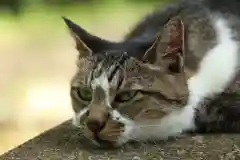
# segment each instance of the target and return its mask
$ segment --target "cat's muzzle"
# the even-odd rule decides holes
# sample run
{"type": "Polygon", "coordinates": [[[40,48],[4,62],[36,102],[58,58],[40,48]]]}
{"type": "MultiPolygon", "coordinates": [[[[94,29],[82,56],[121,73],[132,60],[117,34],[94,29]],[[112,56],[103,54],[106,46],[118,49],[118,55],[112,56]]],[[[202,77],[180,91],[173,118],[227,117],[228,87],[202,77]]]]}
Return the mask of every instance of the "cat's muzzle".
{"type": "MultiPolygon", "coordinates": [[[[116,146],[117,144],[117,142],[122,133],[123,131],[124,133],[124,124],[123,124],[118,121],[109,119],[100,129],[92,130],[94,129],[89,129],[89,125],[85,125],[84,129],[84,133],[85,137],[98,144],[96,145],[103,146],[116,146]]],[[[93,123],[92,125],[94,125],[93,123]]]]}

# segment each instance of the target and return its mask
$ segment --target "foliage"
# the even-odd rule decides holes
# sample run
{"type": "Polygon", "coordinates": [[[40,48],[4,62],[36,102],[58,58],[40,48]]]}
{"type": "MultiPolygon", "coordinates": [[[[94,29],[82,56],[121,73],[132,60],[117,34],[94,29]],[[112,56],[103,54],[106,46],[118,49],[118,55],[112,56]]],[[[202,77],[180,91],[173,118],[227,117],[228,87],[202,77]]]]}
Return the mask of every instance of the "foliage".
{"type": "MultiPolygon", "coordinates": [[[[38,4],[45,5],[50,6],[48,5],[60,6],[73,5],[77,4],[82,5],[88,5],[89,3],[93,3],[97,4],[102,3],[107,3],[113,0],[1,0],[0,3],[0,10],[6,10],[10,11],[15,14],[18,14],[24,6],[34,5],[38,4]]],[[[128,2],[137,3],[149,3],[147,4],[155,3],[160,1],[162,2],[168,0],[127,0],[128,2]]],[[[124,0],[120,0],[118,1],[122,1],[124,0]]]]}

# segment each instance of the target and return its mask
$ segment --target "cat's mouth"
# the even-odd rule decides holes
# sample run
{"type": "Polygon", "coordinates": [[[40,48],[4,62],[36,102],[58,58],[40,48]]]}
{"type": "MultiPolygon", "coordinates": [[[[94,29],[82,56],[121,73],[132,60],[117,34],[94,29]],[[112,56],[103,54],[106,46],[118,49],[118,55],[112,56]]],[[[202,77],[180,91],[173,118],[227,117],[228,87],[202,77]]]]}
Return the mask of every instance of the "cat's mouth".
{"type": "Polygon", "coordinates": [[[121,123],[117,121],[112,120],[108,120],[103,128],[99,132],[95,133],[94,133],[86,127],[84,127],[84,136],[89,139],[95,144],[101,147],[114,147],[118,145],[118,140],[121,135],[124,131],[124,124],[121,123]]]}

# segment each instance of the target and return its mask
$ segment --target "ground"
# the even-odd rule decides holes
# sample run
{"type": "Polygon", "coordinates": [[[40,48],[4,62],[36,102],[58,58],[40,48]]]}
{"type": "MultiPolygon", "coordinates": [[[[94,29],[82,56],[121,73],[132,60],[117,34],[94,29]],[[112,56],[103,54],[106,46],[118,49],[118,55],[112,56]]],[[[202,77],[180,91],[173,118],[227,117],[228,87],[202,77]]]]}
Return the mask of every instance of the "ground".
{"type": "Polygon", "coordinates": [[[7,160],[13,159],[30,160],[57,160],[61,159],[68,160],[141,160],[139,159],[148,160],[177,160],[181,159],[188,160],[200,160],[204,159],[211,160],[236,160],[240,159],[240,135],[190,135],[176,139],[163,142],[147,143],[135,143],[127,144],[120,148],[114,149],[103,149],[97,148],[91,145],[80,135],[79,136],[80,131],[73,127],[70,121],[68,121],[48,131],[3,155],[0,159],[7,160]]]}

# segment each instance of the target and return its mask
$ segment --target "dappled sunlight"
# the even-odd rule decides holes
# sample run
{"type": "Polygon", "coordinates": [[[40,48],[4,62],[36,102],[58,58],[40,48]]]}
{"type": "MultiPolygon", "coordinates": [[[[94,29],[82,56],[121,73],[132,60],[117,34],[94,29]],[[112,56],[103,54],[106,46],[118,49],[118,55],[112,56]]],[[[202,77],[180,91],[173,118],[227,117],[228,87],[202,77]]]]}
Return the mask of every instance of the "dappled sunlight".
{"type": "Polygon", "coordinates": [[[0,152],[1,153],[8,148],[12,148],[37,135],[48,129],[57,125],[68,119],[72,117],[72,112],[70,104],[70,99],[68,95],[69,89],[67,85],[62,84],[58,84],[54,83],[45,84],[43,83],[34,83],[26,87],[26,94],[22,95],[23,101],[22,105],[23,105],[21,109],[18,109],[18,113],[14,115],[18,117],[12,117],[11,113],[15,111],[6,110],[8,109],[4,107],[1,107],[1,112],[5,116],[1,116],[0,122],[5,122],[6,124],[2,126],[0,134],[1,139],[0,152]],[[11,138],[14,137],[14,140],[11,138]]]}
{"type": "Polygon", "coordinates": [[[33,119],[33,121],[41,120],[42,118],[43,116],[47,119],[42,121],[46,123],[56,120],[70,118],[72,111],[70,107],[69,89],[67,85],[67,87],[63,87],[63,85],[49,84],[37,84],[37,83],[33,85],[27,88],[26,97],[25,102],[26,100],[26,106],[25,110],[28,112],[23,112],[23,120],[25,116],[26,117],[28,118],[24,121],[28,121],[32,119],[33,119]]]}
{"type": "Polygon", "coordinates": [[[59,123],[63,120],[69,119],[72,115],[72,112],[70,104],[69,90],[68,86],[64,86],[60,84],[59,85],[48,83],[50,84],[39,84],[35,83],[35,84],[27,88],[25,100],[26,105],[25,110],[25,112],[22,112],[21,117],[22,121],[25,125],[40,126],[51,126],[55,125],[59,123]]]}
{"type": "MultiPolygon", "coordinates": [[[[26,97],[27,109],[31,109],[39,111],[41,110],[45,110],[47,108],[51,108],[64,105],[69,105],[69,101],[68,96],[69,89],[67,88],[62,88],[62,86],[60,85],[58,86],[54,84],[37,84],[37,83],[33,85],[29,87],[28,86],[26,97]]],[[[62,108],[58,108],[59,110],[60,109],[62,108]]],[[[57,108],[53,108],[56,109],[57,109],[57,108]]]]}

